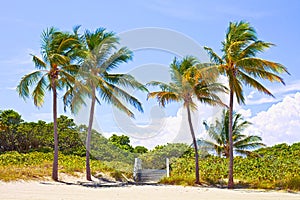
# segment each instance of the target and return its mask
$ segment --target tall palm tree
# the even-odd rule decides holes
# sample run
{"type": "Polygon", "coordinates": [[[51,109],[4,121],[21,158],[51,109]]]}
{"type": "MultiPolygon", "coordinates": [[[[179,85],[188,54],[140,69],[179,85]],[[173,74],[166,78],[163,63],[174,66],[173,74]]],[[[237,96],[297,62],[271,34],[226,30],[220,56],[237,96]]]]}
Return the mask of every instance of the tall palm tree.
{"type": "Polygon", "coordinates": [[[98,28],[95,32],[85,31],[84,38],[86,45],[85,58],[80,71],[78,74],[78,79],[80,82],[73,90],[69,92],[70,95],[65,100],[70,103],[72,108],[75,112],[79,109],[81,104],[84,104],[84,97],[89,96],[91,100],[91,104],[89,116],[88,131],[86,141],[86,176],[87,180],[91,180],[90,159],[90,148],[92,128],[94,116],[96,100],[98,103],[103,102],[109,103],[126,113],[130,118],[135,116],[125,103],[127,102],[141,112],[143,111],[141,103],[133,96],[123,89],[128,87],[145,91],[147,91],[145,87],[134,79],[131,75],[125,74],[114,74],[109,72],[118,67],[119,64],[125,63],[132,59],[132,53],[127,47],[117,48],[120,39],[112,32],[108,32],[103,28],[98,28]]]}
{"type": "Polygon", "coordinates": [[[200,65],[199,61],[194,57],[188,56],[179,61],[175,58],[170,67],[171,76],[172,82],[168,84],[163,83],[154,81],[149,83],[149,85],[156,86],[160,87],[161,91],[151,92],[148,94],[148,98],[156,98],[161,106],[165,107],[167,103],[169,103],[173,101],[178,102],[183,102],[183,106],[186,108],[188,116],[188,120],[190,131],[192,137],[195,154],[195,173],[196,179],[195,183],[200,185],[199,166],[199,160],[198,149],[194,130],[191,117],[191,110],[196,110],[197,106],[193,99],[197,98],[200,102],[209,104],[210,105],[223,105],[216,93],[219,92],[224,92],[225,87],[215,82],[213,77],[209,80],[205,78],[207,76],[200,76],[206,71],[204,65],[200,65]]]}
{"type": "MultiPolygon", "coordinates": [[[[59,31],[52,27],[43,31],[41,37],[42,41],[41,50],[42,58],[32,55],[33,62],[37,70],[26,75],[22,78],[17,88],[19,95],[25,99],[32,95],[35,106],[40,107],[43,105],[46,90],[52,91],[53,105],[54,138],[54,155],[52,175],[53,180],[58,181],[58,143],[57,120],[57,101],[58,91],[66,88],[70,88],[74,82],[74,75],[78,72],[79,66],[72,63],[77,58],[76,49],[80,49],[80,43],[76,34],[72,34],[59,31]],[[34,90],[30,93],[31,86],[34,90]]],[[[73,30],[76,32],[78,27],[73,30]]]]}
{"type": "MultiPolygon", "coordinates": [[[[221,120],[217,119],[214,124],[209,125],[204,121],[203,123],[209,135],[212,140],[201,140],[201,144],[212,149],[216,151],[219,156],[224,156],[229,159],[229,110],[223,110],[221,120]]],[[[242,115],[238,113],[233,113],[233,125],[232,129],[233,133],[233,148],[236,153],[243,155],[250,155],[254,152],[248,150],[257,148],[265,146],[262,142],[262,137],[252,135],[248,136],[241,133],[251,124],[251,123],[243,119],[242,115]]]]}
{"type": "Polygon", "coordinates": [[[258,40],[255,29],[246,22],[241,21],[239,22],[230,22],[229,26],[227,30],[225,39],[222,43],[222,48],[221,50],[223,54],[220,58],[211,48],[205,47],[205,48],[210,56],[212,62],[218,65],[221,74],[223,74],[227,76],[229,83],[229,158],[229,173],[228,188],[234,188],[233,175],[233,133],[232,129],[233,117],[233,109],[234,97],[236,97],[238,104],[244,104],[245,102],[243,90],[243,85],[249,86],[254,88],[261,92],[271,96],[273,96],[270,91],[263,86],[257,79],[263,79],[275,82],[273,81],[284,83],[283,79],[278,74],[286,72],[288,73],[287,69],[281,64],[256,57],[257,54],[264,51],[272,46],[274,44],[258,40]]]}

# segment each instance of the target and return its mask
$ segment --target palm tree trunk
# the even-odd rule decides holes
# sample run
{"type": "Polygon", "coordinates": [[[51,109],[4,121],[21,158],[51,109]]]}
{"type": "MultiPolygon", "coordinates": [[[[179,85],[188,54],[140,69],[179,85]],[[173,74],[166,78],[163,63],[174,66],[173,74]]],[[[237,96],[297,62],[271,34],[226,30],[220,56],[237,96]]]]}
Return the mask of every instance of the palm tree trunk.
{"type": "Polygon", "coordinates": [[[228,185],[228,189],[233,189],[234,185],[233,176],[233,164],[234,166],[233,159],[234,161],[233,154],[233,135],[232,131],[233,115],[233,102],[234,94],[232,88],[230,88],[230,94],[229,111],[229,170],[228,185]]]}
{"type": "Polygon", "coordinates": [[[90,112],[89,120],[88,131],[86,141],[86,179],[90,181],[92,180],[91,177],[90,160],[90,146],[91,140],[92,128],[94,115],[95,105],[96,96],[95,95],[95,88],[96,87],[92,86],[92,98],[90,112]]]}
{"type": "Polygon", "coordinates": [[[53,115],[54,133],[54,157],[52,171],[52,178],[54,181],[58,181],[58,138],[57,121],[57,95],[55,79],[52,79],[52,83],[53,99],[53,115]]]}
{"type": "Polygon", "coordinates": [[[200,184],[199,167],[199,162],[198,147],[194,131],[191,118],[191,114],[189,105],[187,105],[188,120],[191,133],[193,141],[194,148],[195,152],[195,173],[196,179],[195,184],[200,184]]]}

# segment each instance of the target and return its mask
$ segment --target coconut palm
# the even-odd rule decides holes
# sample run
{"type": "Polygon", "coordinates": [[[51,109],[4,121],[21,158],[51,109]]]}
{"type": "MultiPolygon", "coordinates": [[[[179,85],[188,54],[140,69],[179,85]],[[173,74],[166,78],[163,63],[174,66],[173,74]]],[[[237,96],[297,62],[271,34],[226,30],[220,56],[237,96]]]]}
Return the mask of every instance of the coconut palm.
{"type": "MultiPolygon", "coordinates": [[[[223,110],[221,120],[217,119],[214,123],[209,125],[204,121],[203,123],[211,139],[212,140],[201,140],[201,144],[214,150],[220,156],[224,156],[229,159],[229,110],[223,110]]],[[[251,123],[243,119],[242,115],[238,113],[233,113],[233,125],[232,129],[233,133],[233,148],[236,153],[243,155],[250,155],[254,153],[250,150],[264,146],[266,146],[262,142],[262,137],[252,135],[248,136],[241,133],[251,124],[251,123]]]]}
{"type": "Polygon", "coordinates": [[[199,166],[199,160],[198,149],[194,130],[191,117],[191,111],[196,110],[197,106],[194,100],[197,99],[202,103],[206,103],[210,105],[223,105],[216,93],[219,92],[224,92],[225,87],[212,81],[217,77],[210,77],[210,80],[206,79],[206,76],[202,76],[206,70],[205,66],[200,64],[196,58],[191,56],[186,56],[181,62],[175,58],[170,67],[171,76],[172,82],[168,84],[163,83],[154,81],[149,83],[149,85],[154,86],[159,86],[162,91],[151,92],[148,94],[148,98],[157,98],[157,100],[161,106],[165,107],[167,103],[173,102],[182,102],[187,111],[188,117],[188,121],[191,135],[193,140],[193,144],[195,152],[195,173],[196,179],[195,183],[200,185],[199,166]]]}
{"type": "MultiPolygon", "coordinates": [[[[45,92],[48,90],[52,92],[53,110],[54,134],[54,155],[52,175],[53,180],[58,181],[58,143],[57,120],[57,101],[58,91],[66,88],[70,88],[74,82],[74,76],[77,72],[79,67],[72,62],[77,58],[76,50],[80,48],[80,43],[76,35],[59,31],[52,27],[43,31],[41,37],[42,41],[41,50],[42,57],[40,59],[38,56],[32,55],[33,62],[37,70],[25,75],[21,80],[17,88],[19,95],[25,99],[32,95],[34,101],[34,105],[38,107],[42,106],[44,102],[45,92]],[[30,89],[34,90],[30,94],[30,89]]],[[[78,28],[77,26],[74,30],[76,32],[78,28]]]]}
{"type": "Polygon", "coordinates": [[[91,180],[90,159],[90,148],[92,128],[93,124],[96,101],[99,103],[104,102],[111,104],[120,110],[124,112],[130,117],[134,117],[134,114],[125,103],[128,103],[140,111],[143,111],[141,103],[133,96],[123,89],[128,87],[145,91],[147,91],[145,87],[134,79],[131,75],[125,74],[114,74],[109,72],[118,67],[119,64],[125,63],[132,59],[132,53],[127,47],[117,48],[120,39],[112,32],[108,32],[103,28],[98,28],[95,32],[85,31],[84,38],[86,45],[85,58],[78,76],[79,83],[69,92],[69,96],[65,99],[68,105],[71,101],[72,110],[76,112],[84,102],[85,96],[89,96],[91,100],[91,104],[89,116],[88,131],[86,141],[86,176],[87,180],[91,180]]]}
{"type": "Polygon", "coordinates": [[[232,129],[233,117],[233,109],[234,97],[236,97],[238,104],[244,104],[245,102],[243,90],[243,85],[249,86],[254,88],[261,92],[271,96],[273,96],[270,91],[261,84],[257,79],[265,79],[274,82],[274,81],[284,83],[283,79],[278,74],[286,72],[288,73],[287,69],[281,64],[256,57],[257,54],[264,51],[272,46],[274,44],[258,40],[255,29],[246,22],[241,21],[239,22],[230,22],[229,26],[227,30],[225,39],[222,43],[222,48],[221,50],[223,54],[220,58],[211,48],[205,47],[205,48],[210,56],[212,62],[216,64],[219,68],[220,73],[227,76],[229,84],[229,158],[229,173],[228,188],[233,188],[234,184],[233,179],[233,133],[232,129]]]}

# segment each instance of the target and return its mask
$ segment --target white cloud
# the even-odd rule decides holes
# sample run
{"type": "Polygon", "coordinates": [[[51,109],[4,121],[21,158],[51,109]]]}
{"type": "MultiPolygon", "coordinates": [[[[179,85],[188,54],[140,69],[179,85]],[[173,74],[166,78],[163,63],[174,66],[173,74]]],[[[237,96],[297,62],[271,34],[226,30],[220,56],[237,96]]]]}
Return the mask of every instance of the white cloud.
{"type": "Polygon", "coordinates": [[[279,95],[284,94],[290,92],[300,92],[300,80],[297,80],[290,82],[286,84],[286,86],[277,87],[275,88],[271,88],[271,90],[274,95],[279,95]]]}
{"type": "Polygon", "coordinates": [[[251,91],[247,96],[246,98],[249,99],[253,99],[255,94],[258,92],[256,91],[251,91]]]}
{"type": "Polygon", "coordinates": [[[280,85],[272,86],[268,88],[275,97],[267,96],[255,90],[251,91],[246,97],[246,105],[258,105],[268,103],[277,103],[283,100],[285,97],[300,91],[300,80],[294,80],[296,81],[289,82],[285,85],[287,86],[280,85]]]}
{"type": "Polygon", "coordinates": [[[246,109],[240,109],[236,112],[240,114],[245,118],[248,118],[252,116],[252,111],[250,109],[244,110],[246,109]]]}
{"type": "Polygon", "coordinates": [[[273,105],[266,111],[259,112],[257,115],[248,120],[254,124],[246,130],[248,134],[254,134],[259,135],[263,138],[263,142],[268,145],[272,145],[280,143],[284,143],[284,142],[289,144],[294,143],[300,141],[300,136],[299,132],[300,128],[300,93],[298,92],[291,96],[286,96],[283,101],[273,105]]]}
{"type": "MultiPolygon", "coordinates": [[[[139,126],[127,120],[115,118],[116,122],[122,122],[122,124],[119,123],[121,131],[119,132],[106,132],[102,134],[106,137],[109,137],[113,134],[118,134],[116,135],[124,134],[130,137],[131,143],[134,146],[141,145],[151,149],[158,145],[161,145],[169,143],[183,143],[192,144],[192,138],[191,136],[187,118],[187,112],[185,108],[181,107],[177,111],[176,116],[171,116],[159,115],[157,119],[153,115],[148,125],[139,126]]],[[[213,121],[218,114],[222,108],[220,107],[212,107],[198,103],[198,110],[192,113],[192,120],[195,133],[197,138],[201,138],[206,137],[204,130],[203,121],[205,120],[209,121],[213,121]]],[[[159,113],[159,110],[154,111],[159,113]]]]}
{"type": "MultiPolygon", "coordinates": [[[[245,132],[245,134],[258,135],[263,138],[263,142],[269,146],[280,143],[286,143],[290,144],[300,141],[300,136],[299,132],[300,128],[300,93],[295,93],[297,94],[287,96],[280,102],[270,107],[267,111],[263,111],[252,117],[252,111],[249,109],[238,108],[238,113],[241,113],[245,119],[253,123],[245,132]]],[[[136,138],[131,138],[132,143],[134,146],[141,145],[151,148],[159,144],[163,144],[175,142],[180,142],[191,143],[191,139],[189,127],[187,121],[186,111],[181,108],[178,111],[176,116],[164,118],[165,123],[160,132],[152,137],[142,139],[136,138]]],[[[220,115],[221,108],[216,108],[199,104],[198,111],[193,114],[193,123],[197,139],[198,138],[203,138],[207,139],[207,135],[202,124],[203,120],[207,120],[210,123],[215,121],[216,117],[220,115]]]]}

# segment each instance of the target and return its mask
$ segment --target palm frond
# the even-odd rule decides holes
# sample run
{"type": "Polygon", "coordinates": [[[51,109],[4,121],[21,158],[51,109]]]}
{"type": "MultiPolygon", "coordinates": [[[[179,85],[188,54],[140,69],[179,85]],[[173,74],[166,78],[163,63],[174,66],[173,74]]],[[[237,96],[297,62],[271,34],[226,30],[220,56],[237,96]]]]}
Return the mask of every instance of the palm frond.
{"type": "Polygon", "coordinates": [[[147,82],[146,86],[157,86],[163,91],[176,92],[176,90],[174,86],[170,84],[165,83],[157,81],[152,81],[148,83],[147,82]]]}
{"type": "Polygon", "coordinates": [[[236,145],[245,145],[247,143],[254,143],[258,142],[258,143],[262,141],[262,138],[260,136],[254,135],[248,135],[250,136],[243,135],[243,139],[236,143],[236,145]]]}
{"type": "Polygon", "coordinates": [[[68,52],[68,50],[74,46],[79,45],[79,41],[78,38],[72,35],[68,34],[64,33],[66,34],[61,34],[61,36],[59,44],[56,50],[59,53],[64,53],[68,52]]]}
{"type": "Polygon", "coordinates": [[[233,91],[236,96],[237,100],[239,104],[244,104],[245,102],[245,100],[243,92],[242,84],[240,80],[232,73],[235,73],[231,71],[227,73],[229,81],[229,86],[230,88],[228,89],[233,90],[233,91]]]}
{"type": "Polygon", "coordinates": [[[50,57],[49,55],[49,61],[50,59],[51,63],[54,63],[61,66],[68,65],[70,64],[70,58],[64,55],[57,53],[53,53],[53,55],[52,53],[50,57]]]}
{"type": "Polygon", "coordinates": [[[34,99],[34,103],[37,107],[41,107],[43,105],[44,101],[45,91],[49,83],[48,84],[47,78],[47,74],[44,74],[37,83],[32,93],[33,99],[34,99]]]}
{"type": "Polygon", "coordinates": [[[253,42],[241,51],[239,57],[241,59],[248,57],[252,57],[256,56],[257,53],[262,52],[274,45],[274,44],[261,41],[262,40],[258,40],[253,42]]]}
{"type": "Polygon", "coordinates": [[[231,22],[230,21],[229,26],[226,32],[226,39],[224,43],[229,44],[236,41],[256,41],[257,39],[256,32],[254,28],[250,26],[251,25],[247,22],[243,21],[238,21],[240,22],[231,22]]]}
{"type": "Polygon", "coordinates": [[[36,82],[38,82],[40,78],[43,74],[43,72],[39,70],[37,71],[35,71],[24,76],[22,78],[20,82],[17,87],[17,90],[19,94],[19,96],[23,97],[24,99],[29,97],[29,87],[33,86],[36,82]]]}
{"type": "Polygon", "coordinates": [[[64,71],[68,73],[69,73],[69,74],[74,76],[78,74],[80,69],[80,65],[74,64],[69,64],[71,65],[62,66],[60,71],[64,71]]]}
{"type": "Polygon", "coordinates": [[[285,85],[284,81],[281,77],[274,73],[264,70],[260,68],[250,68],[244,67],[244,69],[243,71],[254,78],[257,78],[267,80],[271,82],[280,82],[285,85]]]}
{"type": "Polygon", "coordinates": [[[102,87],[104,86],[102,85],[100,86],[99,86],[98,90],[101,90],[100,94],[99,94],[101,99],[108,103],[113,105],[121,111],[125,113],[130,117],[134,118],[134,114],[119,100],[111,89],[106,87],[102,87]]]}
{"type": "Polygon", "coordinates": [[[143,110],[141,102],[136,98],[124,90],[112,84],[107,83],[108,87],[112,92],[113,95],[123,100],[131,105],[138,110],[138,111],[143,112],[143,110]]]}
{"type": "Polygon", "coordinates": [[[32,60],[34,63],[36,68],[39,69],[46,69],[47,68],[47,64],[42,60],[36,56],[31,54],[30,55],[32,56],[32,60]]]}
{"type": "Polygon", "coordinates": [[[116,52],[112,54],[109,58],[105,60],[101,66],[101,70],[108,71],[109,71],[117,67],[119,64],[128,62],[128,61],[132,59],[133,55],[133,52],[128,49],[129,48],[123,47],[116,52]]]}
{"type": "Polygon", "coordinates": [[[69,87],[67,91],[65,93],[63,97],[64,107],[65,112],[66,110],[67,109],[65,108],[70,107],[72,113],[77,114],[80,109],[82,105],[86,105],[86,100],[90,95],[92,92],[90,87],[86,85],[79,81],[75,80],[73,87],[69,87]]]}
{"type": "Polygon", "coordinates": [[[258,90],[259,91],[264,93],[270,96],[274,97],[272,93],[260,83],[251,77],[244,73],[240,72],[239,75],[240,77],[241,75],[241,79],[245,85],[248,85],[258,90]]]}
{"type": "Polygon", "coordinates": [[[161,105],[163,107],[167,106],[165,105],[171,102],[178,102],[182,100],[177,93],[173,92],[160,91],[158,92],[152,92],[148,93],[147,99],[152,98],[156,98],[160,106],[161,105]]]}
{"type": "Polygon", "coordinates": [[[148,90],[145,85],[144,85],[137,81],[136,80],[134,77],[128,74],[112,74],[104,73],[104,76],[105,80],[109,82],[109,83],[116,84],[116,85],[134,89],[137,89],[141,91],[148,92],[148,90]]]}
{"type": "Polygon", "coordinates": [[[223,64],[223,59],[216,54],[212,49],[208,47],[204,47],[204,50],[206,50],[212,62],[213,63],[219,65],[223,64]]]}
{"type": "MultiPolygon", "coordinates": [[[[276,73],[285,73],[289,74],[287,68],[282,65],[281,64],[265,60],[259,58],[255,58],[251,57],[252,58],[244,58],[242,59],[237,62],[237,66],[240,66],[242,70],[244,70],[250,73],[255,73],[255,69],[256,70],[259,72],[264,71],[268,72],[270,71],[276,73]]],[[[281,78],[274,81],[278,81],[284,83],[281,78]]]]}
{"type": "Polygon", "coordinates": [[[65,86],[72,87],[73,83],[74,85],[75,80],[75,76],[72,75],[63,70],[60,70],[59,73],[60,78],[56,80],[58,81],[58,83],[57,87],[60,89],[61,89],[65,86]]]}

